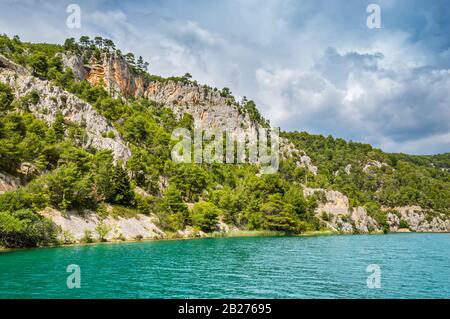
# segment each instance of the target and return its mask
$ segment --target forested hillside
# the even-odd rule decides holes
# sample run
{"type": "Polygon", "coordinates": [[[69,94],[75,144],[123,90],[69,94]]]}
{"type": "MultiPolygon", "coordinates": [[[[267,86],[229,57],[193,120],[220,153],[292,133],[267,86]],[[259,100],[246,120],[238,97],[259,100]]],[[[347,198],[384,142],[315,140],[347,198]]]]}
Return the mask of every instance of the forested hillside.
{"type": "Polygon", "coordinates": [[[319,168],[319,175],[314,179],[315,186],[325,188],[329,187],[340,190],[350,197],[353,206],[363,205],[373,207],[379,205],[389,207],[416,205],[449,214],[450,200],[450,175],[447,169],[450,164],[450,153],[431,156],[423,156],[385,153],[367,144],[347,142],[342,139],[309,134],[305,132],[290,132],[283,134],[297,146],[307,152],[319,168]]]}
{"type": "MultiPolygon", "coordinates": [[[[248,164],[231,165],[213,164],[177,164],[170,160],[170,150],[176,141],[171,140],[171,133],[176,128],[182,127],[192,130],[195,121],[188,113],[178,116],[167,106],[149,99],[119,96],[108,91],[101,80],[96,86],[85,80],[78,80],[71,69],[64,66],[62,59],[63,54],[82,54],[86,65],[96,63],[112,54],[126,60],[135,74],[144,74],[151,82],[192,81],[189,75],[167,79],[147,73],[148,64],[130,54],[123,55],[109,39],[82,37],[79,42],[69,38],[64,45],[24,43],[17,37],[0,36],[0,55],[22,67],[43,86],[48,84],[54,95],[45,96],[33,89],[24,95],[13,84],[28,78],[0,59],[0,73],[5,81],[0,84],[0,175],[20,182],[21,187],[0,194],[0,246],[21,247],[62,243],[61,228],[39,213],[48,206],[63,211],[76,211],[81,215],[87,210],[96,212],[100,216],[111,213],[117,216],[131,216],[140,214],[156,216],[158,226],[168,234],[189,228],[207,233],[215,231],[220,222],[239,229],[281,231],[292,234],[326,229],[327,225],[316,209],[326,200],[320,193],[305,197],[304,188],[335,189],[348,196],[352,207],[363,206],[370,215],[386,222],[386,213],[381,207],[393,208],[398,206],[415,205],[432,210],[433,214],[449,214],[450,192],[449,154],[430,156],[412,156],[401,154],[386,154],[367,145],[295,132],[284,134],[297,148],[306,152],[319,169],[317,176],[291,158],[282,159],[278,173],[260,176],[258,165],[248,164]],[[96,138],[108,146],[108,141],[124,141],[132,156],[125,161],[117,160],[111,150],[86,145],[87,137],[94,132],[83,122],[64,117],[61,108],[77,109],[72,96],[80,98],[111,126],[110,130],[104,131],[96,138]],[[61,88],[68,95],[54,94],[53,87],[61,88]],[[56,112],[55,120],[47,121],[51,112],[56,112]],[[50,101],[48,106],[42,107],[43,100],[50,101]]],[[[269,123],[261,116],[253,102],[245,101],[235,105],[262,127],[269,123]]],[[[226,97],[231,93],[225,88],[220,92],[226,97]]]]}

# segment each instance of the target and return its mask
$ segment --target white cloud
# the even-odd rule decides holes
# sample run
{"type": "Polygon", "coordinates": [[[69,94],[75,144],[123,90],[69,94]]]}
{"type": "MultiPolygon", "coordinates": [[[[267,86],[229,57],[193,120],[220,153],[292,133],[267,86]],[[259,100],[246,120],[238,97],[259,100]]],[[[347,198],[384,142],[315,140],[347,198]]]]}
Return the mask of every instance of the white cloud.
{"type": "Polygon", "coordinates": [[[260,69],[255,72],[259,87],[258,96],[266,101],[268,113],[274,120],[275,124],[292,129],[298,128],[326,134],[332,134],[350,139],[357,135],[359,140],[381,146],[388,151],[409,150],[416,153],[431,153],[450,149],[448,137],[450,130],[450,70],[441,69],[413,68],[395,65],[392,69],[380,68],[377,62],[383,59],[378,55],[364,55],[353,52],[342,55],[336,53],[332,55],[326,53],[317,68],[313,67],[308,73],[298,70],[285,69],[271,70],[260,69]]]}

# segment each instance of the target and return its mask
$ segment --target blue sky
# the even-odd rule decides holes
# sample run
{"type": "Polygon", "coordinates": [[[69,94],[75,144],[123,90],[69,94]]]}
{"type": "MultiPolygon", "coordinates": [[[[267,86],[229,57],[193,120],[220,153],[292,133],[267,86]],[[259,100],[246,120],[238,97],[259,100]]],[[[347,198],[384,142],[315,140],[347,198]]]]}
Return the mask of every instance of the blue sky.
{"type": "Polygon", "coordinates": [[[178,75],[189,72],[200,82],[219,87],[229,87],[235,95],[255,100],[263,114],[274,124],[286,130],[301,130],[370,143],[386,151],[428,154],[450,151],[450,2],[443,0],[385,0],[377,1],[335,0],[237,1],[178,0],[150,1],[92,1],[0,0],[0,32],[10,35],[18,34],[23,40],[61,43],[66,37],[92,36],[99,35],[111,38],[125,52],[130,50],[150,62],[149,72],[163,75],[178,75]],[[81,6],[81,29],[66,28],[66,8],[71,2],[81,6]],[[369,3],[377,3],[381,9],[382,29],[368,29],[366,8],[369,3]]]}

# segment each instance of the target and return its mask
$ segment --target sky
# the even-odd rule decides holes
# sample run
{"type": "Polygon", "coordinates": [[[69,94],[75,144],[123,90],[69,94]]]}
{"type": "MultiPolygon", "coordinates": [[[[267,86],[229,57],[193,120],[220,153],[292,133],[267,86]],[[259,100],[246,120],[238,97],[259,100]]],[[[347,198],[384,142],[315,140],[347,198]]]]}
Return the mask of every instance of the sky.
{"type": "Polygon", "coordinates": [[[240,99],[244,96],[255,101],[262,114],[284,130],[296,130],[332,136],[371,144],[385,151],[418,154],[430,154],[450,152],[450,2],[446,0],[277,0],[225,0],[221,1],[199,0],[110,1],[104,0],[77,1],[37,0],[0,0],[0,33],[19,36],[23,41],[61,43],[68,37],[78,38],[82,35],[109,37],[124,52],[132,52],[150,62],[149,72],[164,76],[190,74],[199,82],[218,88],[227,87],[240,99]],[[66,10],[69,4],[78,4],[81,10],[81,28],[67,28],[66,20],[70,14],[66,10]],[[373,3],[380,7],[381,28],[369,28],[366,22],[368,17],[367,6],[373,3]]]}

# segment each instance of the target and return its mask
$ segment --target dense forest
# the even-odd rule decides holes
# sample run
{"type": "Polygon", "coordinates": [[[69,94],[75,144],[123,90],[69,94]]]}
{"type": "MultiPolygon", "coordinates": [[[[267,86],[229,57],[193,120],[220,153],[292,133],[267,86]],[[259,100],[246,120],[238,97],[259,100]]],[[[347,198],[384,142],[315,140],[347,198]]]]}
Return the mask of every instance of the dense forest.
{"type": "MultiPolygon", "coordinates": [[[[88,52],[88,58],[114,53],[122,55],[137,73],[141,73],[155,81],[169,80],[147,73],[148,64],[140,57],[136,60],[131,53],[123,55],[109,39],[82,37],[79,42],[69,38],[64,45],[24,43],[18,37],[10,38],[0,35],[0,54],[32,71],[34,76],[47,80],[89,103],[116,128],[131,148],[132,155],[127,163],[115,163],[111,151],[82,148],[86,127],[69,122],[60,113],[52,126],[36,118],[28,108],[41,97],[35,92],[17,100],[8,85],[0,83],[0,172],[20,178],[24,187],[0,195],[0,246],[13,247],[37,246],[61,243],[60,229],[38,213],[46,207],[53,207],[62,211],[77,211],[92,210],[101,215],[106,213],[106,206],[110,206],[116,215],[153,214],[158,217],[158,226],[166,232],[175,232],[190,226],[208,233],[214,231],[219,221],[242,229],[279,231],[293,233],[324,229],[324,224],[313,214],[321,196],[304,197],[303,186],[339,190],[350,198],[352,206],[364,206],[373,215],[379,217],[382,206],[392,207],[414,204],[448,214],[450,205],[450,154],[431,156],[413,156],[402,154],[387,154],[368,145],[305,133],[287,132],[282,134],[308,154],[320,170],[316,176],[303,167],[298,167],[292,159],[283,159],[277,174],[259,175],[257,165],[179,164],[171,161],[171,132],[176,128],[183,127],[193,130],[193,119],[188,114],[178,119],[169,108],[146,99],[113,98],[102,84],[93,86],[86,81],[76,81],[71,70],[63,67],[60,53],[79,51],[88,52]],[[373,160],[383,164],[364,167],[373,160]],[[28,163],[30,169],[23,171],[23,163],[28,163]],[[145,194],[135,191],[139,187],[145,194]]],[[[245,108],[256,122],[267,125],[254,104],[246,101],[245,108]]],[[[191,81],[190,75],[169,79],[177,81],[191,81]]],[[[223,89],[224,94],[230,94],[228,89],[223,89]]],[[[104,132],[106,137],[113,132],[104,132]]]]}

